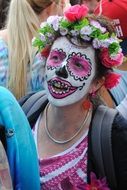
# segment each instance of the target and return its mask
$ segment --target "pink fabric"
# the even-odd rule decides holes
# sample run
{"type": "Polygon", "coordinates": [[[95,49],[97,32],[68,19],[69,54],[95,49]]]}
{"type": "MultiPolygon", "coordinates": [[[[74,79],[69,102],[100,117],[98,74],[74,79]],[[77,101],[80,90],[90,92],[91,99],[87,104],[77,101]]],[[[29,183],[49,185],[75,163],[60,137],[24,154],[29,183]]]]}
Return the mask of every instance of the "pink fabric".
{"type": "Polygon", "coordinates": [[[85,186],[87,178],[86,176],[87,170],[87,145],[88,147],[87,137],[83,137],[85,138],[81,141],[75,146],[60,154],[50,158],[46,159],[39,159],[40,173],[40,179],[42,187],[43,190],[72,190],[76,189],[77,190],[81,190],[83,186],[85,186]]]}

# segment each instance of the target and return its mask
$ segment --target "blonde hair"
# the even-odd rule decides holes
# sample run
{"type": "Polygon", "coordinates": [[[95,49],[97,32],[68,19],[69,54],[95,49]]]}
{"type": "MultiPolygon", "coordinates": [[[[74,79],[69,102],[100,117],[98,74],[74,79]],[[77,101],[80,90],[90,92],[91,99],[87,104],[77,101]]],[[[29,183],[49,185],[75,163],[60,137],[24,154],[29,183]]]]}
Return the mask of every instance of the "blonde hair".
{"type": "Polygon", "coordinates": [[[37,27],[38,28],[40,23],[39,22],[38,14],[40,14],[43,9],[44,9],[52,3],[52,1],[44,0],[11,0],[9,11],[7,24],[8,38],[9,59],[9,72],[8,87],[14,94],[17,99],[25,95],[27,84],[27,76],[28,64],[30,64],[30,68],[31,68],[31,64],[33,60],[33,51],[31,43],[32,36],[36,36],[37,27]]]}

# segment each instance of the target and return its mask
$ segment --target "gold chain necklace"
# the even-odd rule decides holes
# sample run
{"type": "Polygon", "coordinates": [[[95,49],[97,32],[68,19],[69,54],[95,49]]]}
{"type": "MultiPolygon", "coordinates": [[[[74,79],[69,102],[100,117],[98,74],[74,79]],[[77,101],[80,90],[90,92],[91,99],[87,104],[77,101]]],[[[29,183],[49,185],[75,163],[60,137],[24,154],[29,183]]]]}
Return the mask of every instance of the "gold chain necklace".
{"type": "Polygon", "coordinates": [[[50,139],[54,142],[58,144],[65,144],[71,141],[79,134],[83,127],[86,123],[88,119],[90,114],[90,110],[88,110],[87,114],[84,119],[78,131],[70,138],[66,140],[63,140],[65,141],[55,139],[51,134],[48,128],[47,121],[47,113],[49,105],[49,103],[48,103],[45,109],[45,129],[46,133],[50,139]]]}

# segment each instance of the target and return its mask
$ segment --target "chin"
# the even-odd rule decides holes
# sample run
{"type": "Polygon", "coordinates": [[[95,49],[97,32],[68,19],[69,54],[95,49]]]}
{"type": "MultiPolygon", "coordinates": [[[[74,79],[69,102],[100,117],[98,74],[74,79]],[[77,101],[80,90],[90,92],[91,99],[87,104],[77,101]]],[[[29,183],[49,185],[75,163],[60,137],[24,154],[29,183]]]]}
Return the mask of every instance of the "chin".
{"type": "Polygon", "coordinates": [[[81,100],[82,99],[73,99],[71,96],[67,98],[63,99],[56,99],[53,97],[52,96],[49,92],[48,95],[48,97],[47,95],[49,102],[50,103],[55,106],[58,107],[64,107],[68,106],[73,105],[81,100]]]}

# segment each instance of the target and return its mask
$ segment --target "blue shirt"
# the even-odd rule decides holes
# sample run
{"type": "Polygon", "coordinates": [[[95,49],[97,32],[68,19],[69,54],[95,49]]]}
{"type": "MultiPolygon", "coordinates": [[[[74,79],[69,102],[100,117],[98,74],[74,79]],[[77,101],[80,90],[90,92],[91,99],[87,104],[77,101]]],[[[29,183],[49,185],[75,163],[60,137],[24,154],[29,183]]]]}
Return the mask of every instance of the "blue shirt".
{"type": "MultiPolygon", "coordinates": [[[[29,67],[28,65],[27,74],[27,88],[26,93],[34,91],[38,91],[43,89],[43,65],[45,61],[45,59],[44,58],[40,58],[40,56],[38,53],[34,58],[31,70],[31,72],[29,67]]],[[[8,70],[9,66],[8,51],[8,47],[5,41],[1,38],[0,39],[0,86],[8,87],[7,86],[8,79],[9,75],[8,70]]]]}

